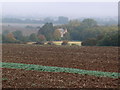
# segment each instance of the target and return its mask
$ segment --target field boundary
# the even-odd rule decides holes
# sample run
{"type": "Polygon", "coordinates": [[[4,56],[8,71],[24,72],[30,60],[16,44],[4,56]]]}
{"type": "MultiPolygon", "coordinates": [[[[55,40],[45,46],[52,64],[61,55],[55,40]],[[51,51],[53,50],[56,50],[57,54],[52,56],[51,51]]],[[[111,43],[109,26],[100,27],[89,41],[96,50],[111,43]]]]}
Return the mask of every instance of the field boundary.
{"type": "Polygon", "coordinates": [[[30,70],[34,70],[46,72],[58,72],[73,73],[87,75],[91,75],[99,77],[104,77],[115,78],[119,78],[120,77],[120,73],[114,72],[107,72],[97,71],[87,70],[72,68],[59,67],[49,66],[45,66],[39,65],[29,64],[15,63],[1,62],[0,65],[1,68],[6,68],[15,69],[19,69],[30,70]]]}

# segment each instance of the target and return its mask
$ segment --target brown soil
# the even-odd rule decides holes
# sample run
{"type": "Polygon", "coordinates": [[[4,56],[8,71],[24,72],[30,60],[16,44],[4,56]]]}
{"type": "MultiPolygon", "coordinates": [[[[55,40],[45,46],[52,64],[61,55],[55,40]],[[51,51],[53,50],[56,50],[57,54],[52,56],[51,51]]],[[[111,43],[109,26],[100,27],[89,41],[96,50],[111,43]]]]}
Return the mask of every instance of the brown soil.
{"type": "Polygon", "coordinates": [[[85,75],[76,74],[60,73],[45,72],[29,71],[14,69],[16,70],[12,69],[3,69],[3,78],[7,78],[7,80],[3,80],[3,88],[117,88],[118,86],[118,79],[114,79],[102,77],[97,77],[85,75]]]}
{"type": "Polygon", "coordinates": [[[6,44],[2,47],[3,49],[2,54],[3,58],[2,62],[11,62],[18,63],[35,64],[49,66],[67,67],[72,68],[76,68],[90,70],[94,70],[110,72],[118,72],[118,47],[79,47],[71,46],[73,47],[68,46],[64,47],[65,46],[51,46],[27,45],[22,45],[10,44],[6,44]]]}
{"type": "MultiPolygon", "coordinates": [[[[2,54],[3,62],[26,63],[24,64],[35,64],[49,66],[56,66],[63,67],[76,68],[90,70],[94,70],[110,72],[118,72],[118,47],[83,47],[71,46],[73,47],[67,46],[45,46],[33,45],[29,45],[7,44],[3,44],[3,49],[2,54]]],[[[3,78],[7,78],[7,80],[3,80],[3,88],[117,88],[118,86],[118,79],[114,79],[105,77],[99,77],[84,75],[76,74],[48,72],[28,71],[17,69],[9,69],[3,68],[3,72],[2,74],[3,78]]]]}

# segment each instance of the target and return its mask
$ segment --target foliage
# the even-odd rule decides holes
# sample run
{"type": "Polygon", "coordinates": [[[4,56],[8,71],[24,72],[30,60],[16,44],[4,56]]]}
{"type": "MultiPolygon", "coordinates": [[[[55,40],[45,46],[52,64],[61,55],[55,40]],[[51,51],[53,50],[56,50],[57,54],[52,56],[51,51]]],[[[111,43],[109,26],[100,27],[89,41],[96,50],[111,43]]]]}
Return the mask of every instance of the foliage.
{"type": "Polygon", "coordinates": [[[23,43],[25,43],[29,41],[29,36],[24,36],[22,37],[20,42],[23,43]]]}
{"type": "MultiPolygon", "coordinates": [[[[81,41],[86,39],[90,37],[93,37],[97,34],[94,34],[99,32],[99,29],[98,31],[96,30],[95,30],[98,26],[97,27],[97,22],[95,20],[91,19],[85,19],[81,22],[78,20],[71,20],[68,24],[62,25],[60,26],[63,28],[67,28],[68,31],[70,35],[70,39],[73,40],[77,40],[81,41]]],[[[59,25],[58,27],[60,27],[59,25]]]]}
{"type": "Polygon", "coordinates": [[[97,40],[94,38],[90,38],[86,40],[81,43],[82,46],[95,46],[97,44],[97,40]]]}
{"type": "Polygon", "coordinates": [[[33,33],[29,36],[29,40],[35,42],[39,41],[38,40],[38,38],[36,34],[34,33],[33,33]]]}
{"type": "Polygon", "coordinates": [[[2,35],[2,42],[5,43],[19,43],[19,41],[15,39],[14,35],[12,34],[14,33],[9,33],[5,36],[6,35],[2,35]]]}
{"type": "Polygon", "coordinates": [[[20,40],[22,39],[23,35],[22,31],[14,31],[13,34],[15,38],[15,39],[20,40]]]}
{"type": "Polygon", "coordinates": [[[37,42],[34,44],[38,44],[42,45],[46,44],[42,41],[37,42]]]}
{"type": "Polygon", "coordinates": [[[31,41],[35,42],[40,41],[38,42],[45,41],[62,40],[82,41],[82,45],[88,45],[93,46],[93,45],[110,46],[115,46],[119,45],[118,39],[120,35],[118,35],[118,27],[117,25],[105,26],[106,25],[102,26],[98,25],[96,21],[93,19],[88,18],[83,20],[84,21],[74,20],[70,20],[69,22],[68,18],[64,17],[59,17],[58,21],[61,22],[62,25],[53,26],[51,19],[49,18],[45,18],[49,21],[49,23],[45,23],[42,27],[38,27],[40,28],[37,34],[37,35],[34,33],[29,36],[23,36],[22,32],[20,31],[16,31],[12,32],[12,33],[7,30],[3,31],[2,35],[3,39],[2,39],[4,43],[7,42],[22,42],[20,43],[31,41]],[[56,30],[59,28],[66,28],[68,32],[63,35],[63,37],[61,37],[61,34],[59,30],[56,30]]]}
{"type": "MultiPolygon", "coordinates": [[[[83,41],[83,43],[81,44],[86,45],[91,45],[89,46],[93,45],[91,46],[96,45],[102,45],[103,40],[101,39],[106,38],[104,37],[108,34],[109,36],[110,32],[118,32],[118,27],[114,25],[108,26],[99,26],[95,20],[91,19],[87,18],[89,19],[84,19],[82,22],[76,21],[78,24],[76,24],[73,22],[74,23],[69,22],[68,24],[60,26],[63,27],[67,27],[68,31],[70,34],[71,41],[72,40],[83,41]]],[[[113,43],[117,42],[117,38],[115,42],[115,37],[114,35],[114,40],[111,42],[110,38],[109,40],[107,39],[109,42],[113,43]]],[[[106,43],[105,45],[107,45],[106,43]]],[[[114,43],[113,45],[115,45],[114,43]]],[[[103,44],[104,46],[104,43],[103,44]]]]}
{"type": "Polygon", "coordinates": [[[46,39],[44,35],[40,34],[39,36],[38,34],[38,41],[46,41],[46,39]]]}
{"type": "Polygon", "coordinates": [[[70,20],[68,24],[68,25],[73,27],[77,27],[81,25],[81,22],[78,20],[70,20]]]}
{"type": "Polygon", "coordinates": [[[100,46],[120,46],[120,42],[118,41],[120,37],[120,33],[117,32],[119,31],[113,31],[108,33],[107,33],[103,35],[104,34],[99,35],[95,38],[89,38],[81,43],[83,44],[81,45],[86,46],[97,46],[95,45],[100,46]]]}
{"type": "Polygon", "coordinates": [[[73,43],[70,45],[74,46],[78,46],[79,45],[73,43]]]}
{"type": "Polygon", "coordinates": [[[40,34],[45,35],[43,36],[47,39],[45,40],[51,41],[49,40],[53,40],[53,36],[54,28],[52,23],[46,23],[46,24],[42,26],[38,32],[38,35],[42,35],[40,34]]]}
{"type": "Polygon", "coordinates": [[[53,34],[54,38],[54,40],[61,40],[61,34],[59,30],[55,30],[53,34]]]}
{"type": "Polygon", "coordinates": [[[52,42],[54,41],[50,41],[46,44],[51,45],[56,45],[52,42]]]}
{"type": "Polygon", "coordinates": [[[64,34],[62,39],[65,40],[70,40],[71,38],[70,37],[70,33],[68,32],[64,34]]]}
{"type": "Polygon", "coordinates": [[[10,39],[8,40],[15,41],[16,40],[13,34],[14,33],[9,33],[5,36],[8,36],[6,37],[10,39]]]}
{"type": "Polygon", "coordinates": [[[120,46],[120,41],[119,43],[118,38],[120,38],[120,34],[117,32],[111,32],[107,34],[103,37],[103,39],[98,42],[98,45],[103,46],[120,46]]]}
{"type": "Polygon", "coordinates": [[[64,41],[60,44],[63,45],[68,45],[68,41],[64,41]]]}
{"type": "Polygon", "coordinates": [[[85,19],[82,21],[82,25],[84,28],[88,28],[92,27],[97,26],[97,22],[95,20],[88,18],[89,19],[85,19]]]}
{"type": "Polygon", "coordinates": [[[112,72],[107,72],[95,71],[87,70],[72,68],[59,67],[47,66],[37,65],[31,64],[27,64],[13,63],[7,63],[3,62],[3,63],[0,63],[1,64],[2,64],[1,67],[2,65],[1,69],[2,67],[5,68],[9,68],[14,69],[12,68],[17,69],[32,70],[40,71],[49,72],[57,72],[72,73],[83,74],[88,75],[92,75],[100,77],[105,77],[116,78],[117,79],[118,78],[120,73],[112,72]]]}

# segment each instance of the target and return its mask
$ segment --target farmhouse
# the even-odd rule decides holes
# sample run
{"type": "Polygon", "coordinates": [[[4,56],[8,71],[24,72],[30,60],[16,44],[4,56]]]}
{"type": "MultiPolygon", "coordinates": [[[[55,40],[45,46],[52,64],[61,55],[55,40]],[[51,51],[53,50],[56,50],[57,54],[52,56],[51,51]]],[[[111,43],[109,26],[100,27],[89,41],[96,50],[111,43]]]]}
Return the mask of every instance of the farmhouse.
{"type": "Polygon", "coordinates": [[[56,29],[60,31],[61,35],[62,38],[64,34],[68,32],[67,29],[59,28],[60,29],[56,29]]]}

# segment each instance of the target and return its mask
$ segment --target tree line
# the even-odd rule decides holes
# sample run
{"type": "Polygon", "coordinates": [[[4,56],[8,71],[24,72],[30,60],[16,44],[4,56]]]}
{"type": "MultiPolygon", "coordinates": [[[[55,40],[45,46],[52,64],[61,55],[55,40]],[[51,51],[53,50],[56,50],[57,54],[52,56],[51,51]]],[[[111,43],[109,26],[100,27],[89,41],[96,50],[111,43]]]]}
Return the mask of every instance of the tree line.
{"type": "Polygon", "coordinates": [[[47,23],[45,24],[41,27],[40,28],[37,34],[34,33],[29,36],[23,36],[22,32],[20,31],[16,31],[12,32],[4,31],[2,35],[3,37],[3,43],[7,43],[5,42],[12,43],[21,43],[31,41],[37,42],[44,41],[54,41],[67,40],[78,41],[82,41],[82,45],[85,46],[118,46],[120,45],[119,42],[120,33],[119,32],[118,27],[117,25],[105,26],[101,26],[93,19],[87,18],[89,19],[85,19],[82,21],[76,20],[72,20],[67,23],[67,24],[58,25],[54,26],[53,23],[47,23]],[[57,29],[59,28],[63,28],[63,29],[67,28],[68,32],[63,35],[65,36],[61,37],[60,31],[57,29]]]}

